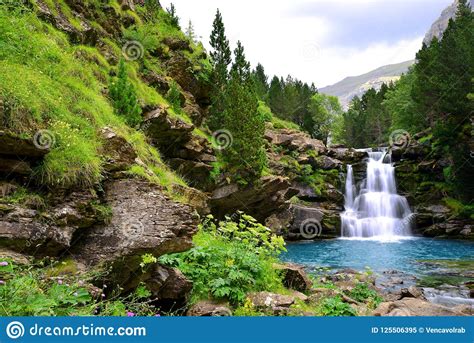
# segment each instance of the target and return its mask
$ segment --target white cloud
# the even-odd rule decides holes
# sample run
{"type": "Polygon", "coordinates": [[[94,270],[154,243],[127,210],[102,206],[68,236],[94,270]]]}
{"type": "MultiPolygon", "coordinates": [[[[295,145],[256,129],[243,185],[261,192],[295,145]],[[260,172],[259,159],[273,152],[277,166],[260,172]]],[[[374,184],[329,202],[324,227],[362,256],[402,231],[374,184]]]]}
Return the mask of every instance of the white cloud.
{"type": "MultiPolygon", "coordinates": [[[[279,0],[273,1],[257,0],[224,1],[220,0],[163,0],[162,5],[166,7],[173,2],[181,19],[181,25],[186,28],[189,18],[193,22],[197,35],[202,37],[203,44],[208,48],[208,42],[216,9],[221,9],[228,38],[234,47],[237,40],[241,40],[246,50],[247,57],[255,66],[258,61],[263,64],[268,74],[283,76],[289,74],[308,83],[314,82],[318,88],[336,82],[347,76],[364,73],[383,65],[401,62],[414,58],[417,50],[421,47],[422,37],[415,37],[392,44],[384,43],[384,37],[380,37],[380,41],[366,46],[347,48],[331,44],[331,33],[335,30],[329,18],[311,16],[305,17],[290,15],[291,9],[309,3],[304,0],[279,0]]],[[[337,0],[343,6],[349,2],[353,5],[354,0],[337,0]]],[[[370,3],[370,0],[355,0],[356,2],[370,3]]]]}

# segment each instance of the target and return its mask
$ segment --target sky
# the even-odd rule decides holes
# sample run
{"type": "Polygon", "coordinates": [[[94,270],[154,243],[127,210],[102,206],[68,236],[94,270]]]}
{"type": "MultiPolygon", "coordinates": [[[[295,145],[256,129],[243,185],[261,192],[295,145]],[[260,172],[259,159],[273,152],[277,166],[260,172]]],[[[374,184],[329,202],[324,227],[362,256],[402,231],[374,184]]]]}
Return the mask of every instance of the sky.
{"type": "Polygon", "coordinates": [[[441,13],[454,0],[170,0],[161,0],[162,7],[168,7],[173,1],[183,29],[192,21],[196,34],[208,49],[212,24],[217,8],[221,10],[227,35],[233,50],[238,40],[244,45],[247,58],[254,67],[258,62],[263,65],[268,75],[285,76],[289,74],[296,78],[309,83],[313,82],[319,88],[335,83],[348,76],[360,75],[382,66],[414,59],[416,52],[420,49],[424,35],[441,13]]]}

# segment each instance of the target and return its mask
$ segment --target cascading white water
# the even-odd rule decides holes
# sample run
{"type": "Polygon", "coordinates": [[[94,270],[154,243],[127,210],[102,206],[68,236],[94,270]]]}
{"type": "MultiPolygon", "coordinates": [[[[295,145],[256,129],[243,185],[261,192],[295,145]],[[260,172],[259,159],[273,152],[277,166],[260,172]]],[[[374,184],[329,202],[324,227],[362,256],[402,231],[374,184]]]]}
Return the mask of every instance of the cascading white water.
{"type": "Polygon", "coordinates": [[[412,213],[406,198],[397,194],[394,168],[386,151],[380,152],[368,152],[369,156],[367,164],[367,178],[362,182],[358,195],[354,179],[352,166],[348,165],[345,189],[345,212],[341,213],[342,227],[342,237],[355,238],[367,238],[383,240],[395,240],[402,237],[410,237],[412,213]]]}

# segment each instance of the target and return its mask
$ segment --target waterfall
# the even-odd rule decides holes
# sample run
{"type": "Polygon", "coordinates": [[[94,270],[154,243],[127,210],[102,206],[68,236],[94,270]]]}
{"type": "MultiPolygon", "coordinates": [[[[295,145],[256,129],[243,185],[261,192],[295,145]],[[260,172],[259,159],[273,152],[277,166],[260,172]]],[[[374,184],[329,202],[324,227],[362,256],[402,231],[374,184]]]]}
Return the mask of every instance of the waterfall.
{"type": "Polygon", "coordinates": [[[369,158],[367,164],[367,176],[360,186],[358,194],[354,179],[352,166],[348,165],[345,189],[345,212],[341,213],[342,229],[342,237],[355,238],[369,238],[383,240],[393,240],[402,237],[410,236],[412,214],[406,198],[397,194],[394,166],[391,162],[391,156],[384,151],[378,152],[368,152],[369,158]]]}

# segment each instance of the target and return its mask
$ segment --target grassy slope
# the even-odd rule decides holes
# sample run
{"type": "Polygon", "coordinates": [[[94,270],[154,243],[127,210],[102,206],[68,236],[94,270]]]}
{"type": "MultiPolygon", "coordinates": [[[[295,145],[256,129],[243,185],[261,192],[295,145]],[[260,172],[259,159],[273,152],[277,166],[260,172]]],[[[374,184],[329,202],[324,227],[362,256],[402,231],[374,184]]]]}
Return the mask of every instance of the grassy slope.
{"type": "MultiPolygon", "coordinates": [[[[40,129],[49,130],[56,141],[51,152],[36,172],[38,182],[53,187],[91,186],[101,181],[103,158],[100,152],[103,143],[98,132],[107,125],[124,137],[135,149],[140,158],[155,175],[145,173],[145,168],[136,166],[131,169],[131,173],[146,177],[155,182],[168,187],[175,183],[180,184],[185,183],[163,164],[158,151],[149,145],[141,132],[127,126],[122,118],[115,114],[108,98],[104,95],[109,79],[110,71],[116,67],[109,64],[99,50],[94,47],[71,44],[65,34],[39,19],[33,11],[22,11],[18,8],[7,10],[2,6],[0,13],[0,96],[5,110],[0,125],[23,136],[32,136],[40,129]]],[[[145,53],[144,61],[128,63],[129,75],[137,90],[140,103],[148,105],[168,104],[163,96],[140,80],[137,75],[144,66],[149,70],[162,73],[159,60],[148,58],[145,53]]],[[[147,39],[146,44],[157,44],[166,36],[184,37],[182,32],[164,22],[151,28],[136,17],[137,25],[127,30],[125,36],[131,37],[146,33],[147,39]]],[[[121,50],[117,42],[104,38],[102,42],[120,59],[121,50]]],[[[70,10],[64,2],[56,1],[64,15],[71,17],[70,10]]],[[[109,1],[117,13],[120,9],[116,1],[109,1]]],[[[51,1],[47,1],[53,12],[58,11],[51,1]]],[[[69,21],[76,27],[75,19],[69,21]]],[[[160,10],[160,16],[166,15],[160,10]]],[[[197,55],[188,57],[197,59],[197,55]]]]}

